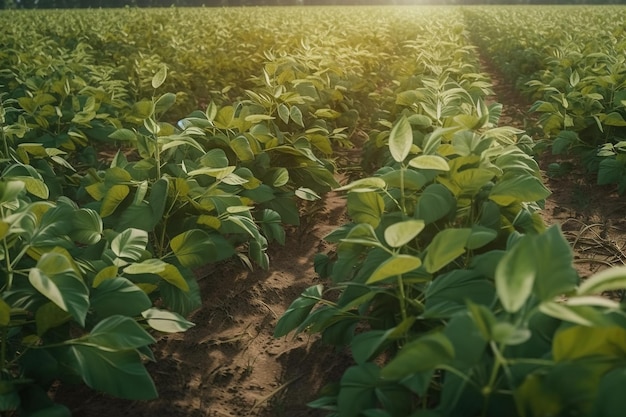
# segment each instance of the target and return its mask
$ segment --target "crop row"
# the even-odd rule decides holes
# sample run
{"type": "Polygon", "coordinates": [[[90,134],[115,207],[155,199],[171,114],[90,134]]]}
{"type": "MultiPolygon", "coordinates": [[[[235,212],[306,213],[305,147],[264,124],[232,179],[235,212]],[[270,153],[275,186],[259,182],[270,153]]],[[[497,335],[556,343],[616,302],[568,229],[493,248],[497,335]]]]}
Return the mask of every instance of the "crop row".
{"type": "MultiPolygon", "coordinates": [[[[612,387],[623,370],[619,364],[626,346],[622,341],[616,351],[607,348],[617,334],[625,335],[620,304],[595,296],[602,291],[623,286],[623,269],[608,270],[580,283],[570,248],[557,226],[546,228],[536,211],[549,193],[541,182],[537,164],[532,155],[532,140],[517,128],[497,126],[501,107],[484,105],[488,82],[482,91],[472,90],[462,81],[479,77],[474,48],[469,43],[468,32],[457,26],[447,30],[458,35],[453,45],[432,44],[434,54],[457,56],[464,50],[464,58],[434,74],[418,69],[405,80],[398,79],[395,95],[396,110],[382,129],[371,129],[367,149],[375,155],[369,175],[338,188],[345,191],[349,221],[326,237],[336,246],[334,255],[319,254],[315,260],[316,270],[329,284],[310,287],[295,300],[276,326],[277,337],[293,331],[319,333],[325,342],[350,349],[355,364],[311,406],[331,411],[332,416],[466,416],[613,415],[620,411],[609,399],[619,395],[612,387]]],[[[429,45],[420,45],[421,58],[428,62],[429,45]]]]}
{"type": "MultiPolygon", "coordinates": [[[[626,73],[624,69],[626,46],[624,38],[626,11],[620,7],[580,8],[528,8],[521,7],[508,9],[478,8],[465,10],[472,31],[496,66],[511,78],[534,104],[530,110],[539,114],[539,122],[546,136],[551,140],[553,154],[563,154],[571,151],[580,155],[585,166],[591,173],[596,173],[598,184],[616,184],[620,193],[626,192],[626,160],[624,154],[626,134],[626,73]]],[[[558,175],[563,173],[563,167],[555,163],[551,168],[551,174],[558,175]]]]}

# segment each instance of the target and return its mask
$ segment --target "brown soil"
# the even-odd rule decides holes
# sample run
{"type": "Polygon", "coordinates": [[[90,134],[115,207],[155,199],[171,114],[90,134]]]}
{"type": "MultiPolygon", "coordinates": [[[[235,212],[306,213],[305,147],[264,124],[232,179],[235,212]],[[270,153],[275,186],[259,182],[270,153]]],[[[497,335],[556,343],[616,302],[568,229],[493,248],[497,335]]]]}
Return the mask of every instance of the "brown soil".
{"type": "MultiPolygon", "coordinates": [[[[328,250],[322,239],[324,235],[345,222],[344,201],[340,196],[331,193],[324,198],[324,206],[314,210],[305,210],[305,225],[289,231],[286,247],[273,246],[270,252],[270,271],[247,271],[235,263],[223,265],[208,273],[200,281],[204,305],[189,318],[197,325],[185,333],[160,337],[154,349],[157,361],[147,366],[156,383],[160,398],[150,402],[128,401],[111,398],[83,387],[60,387],[56,393],[56,400],[71,406],[73,414],[78,417],[119,416],[151,416],[185,417],[208,416],[311,417],[325,414],[306,407],[306,403],[318,397],[320,389],[327,383],[338,380],[350,361],[350,356],[322,344],[317,338],[304,335],[275,339],[271,336],[278,319],[301,291],[319,282],[313,270],[313,257],[317,252],[328,250]]],[[[577,166],[567,175],[557,179],[545,177],[545,182],[552,194],[546,203],[544,217],[548,224],[559,223],[576,250],[575,257],[581,275],[586,276],[610,264],[623,264],[626,222],[624,214],[625,202],[617,196],[613,187],[596,187],[577,166]]],[[[501,124],[522,128],[532,133],[533,119],[526,113],[530,105],[485,62],[485,70],[491,74],[497,99],[504,107],[501,124]]],[[[552,155],[545,154],[537,156],[543,170],[555,159],[552,155]]]]}

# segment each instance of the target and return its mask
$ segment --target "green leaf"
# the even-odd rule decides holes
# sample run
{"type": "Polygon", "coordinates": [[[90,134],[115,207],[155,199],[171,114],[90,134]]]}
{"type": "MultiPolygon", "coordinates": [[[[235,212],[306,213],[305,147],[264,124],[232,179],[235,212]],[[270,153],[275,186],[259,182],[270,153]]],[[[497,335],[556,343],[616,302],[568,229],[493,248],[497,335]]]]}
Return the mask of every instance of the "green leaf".
{"type": "Polygon", "coordinates": [[[245,162],[254,160],[255,156],[253,151],[248,140],[245,136],[239,136],[231,140],[230,145],[233,150],[239,159],[240,160],[245,162]]]}
{"type": "Polygon", "coordinates": [[[396,326],[387,330],[373,330],[358,334],[354,338],[351,343],[351,349],[353,357],[358,364],[362,364],[371,359],[384,344],[390,340],[395,340],[405,335],[407,331],[417,319],[414,317],[410,317],[396,326]]]}
{"type": "Polygon", "coordinates": [[[599,357],[620,359],[626,356],[626,329],[617,326],[597,327],[579,326],[566,327],[558,331],[554,337],[552,348],[552,353],[555,361],[559,362],[564,361],[571,361],[583,358],[599,357]]]}
{"type": "Polygon", "coordinates": [[[161,298],[163,301],[163,306],[168,308],[170,310],[178,313],[183,316],[187,316],[202,305],[200,290],[195,274],[188,269],[182,269],[181,271],[189,289],[189,291],[183,291],[166,281],[161,281],[159,284],[159,290],[161,298]]]}
{"type": "Polygon", "coordinates": [[[103,350],[97,347],[78,344],[70,346],[67,352],[71,367],[75,370],[89,387],[117,397],[134,400],[149,400],[157,397],[156,389],[153,382],[145,368],[138,353],[134,350],[112,351],[103,350]]]}
{"type": "Polygon", "coordinates": [[[147,309],[151,307],[152,303],[148,295],[132,282],[125,278],[121,277],[114,277],[103,281],[93,290],[91,298],[91,307],[97,316],[101,318],[117,315],[133,317],[137,316],[147,309]]]}
{"type": "Polygon", "coordinates": [[[153,77],[151,83],[153,88],[156,89],[160,87],[165,81],[167,76],[167,68],[165,65],[161,65],[159,69],[153,77]]]}
{"type": "Polygon", "coordinates": [[[34,288],[64,311],[70,313],[74,319],[83,327],[89,307],[89,290],[85,284],[75,271],[70,260],[60,253],[52,252],[43,254],[36,266],[29,271],[29,281],[34,288]]]}
{"type": "Polygon", "coordinates": [[[601,311],[589,305],[582,305],[574,306],[552,301],[547,301],[539,304],[539,311],[548,316],[556,318],[562,321],[573,323],[584,326],[605,326],[611,324],[611,320],[601,311]]]}
{"type": "Polygon", "coordinates": [[[102,220],[96,211],[84,208],[76,211],[72,220],[74,228],[70,236],[76,242],[87,245],[93,245],[100,241],[103,229],[102,220]]]}
{"type": "Polygon", "coordinates": [[[507,312],[514,313],[518,311],[524,304],[532,292],[536,276],[536,261],[530,238],[525,237],[512,248],[504,254],[496,269],[495,281],[497,293],[504,308],[507,312]]]}
{"type": "Polygon", "coordinates": [[[152,230],[156,224],[158,224],[162,219],[165,208],[168,202],[169,181],[165,178],[160,178],[152,185],[148,199],[149,204],[152,212],[152,226],[150,230],[152,230]]]}
{"type": "Polygon", "coordinates": [[[344,191],[363,192],[367,192],[385,189],[387,183],[382,179],[378,177],[369,177],[357,180],[338,188],[334,191],[344,191]]]}
{"type": "Polygon", "coordinates": [[[49,330],[59,326],[67,322],[72,319],[71,315],[52,302],[48,302],[37,309],[35,316],[35,321],[37,329],[37,335],[41,337],[49,330]]]}
{"type": "Polygon", "coordinates": [[[533,291],[539,300],[543,301],[547,301],[551,300],[555,297],[569,292],[575,289],[579,282],[580,278],[573,264],[574,259],[573,252],[569,243],[562,234],[558,225],[554,225],[542,234],[531,236],[532,242],[529,242],[533,252],[533,262],[537,269],[537,274],[533,291]]]}
{"type": "Polygon", "coordinates": [[[414,215],[415,219],[423,219],[426,224],[432,223],[450,214],[456,207],[456,200],[452,193],[444,186],[440,184],[431,184],[425,188],[418,202],[414,215]]]}
{"type": "Polygon", "coordinates": [[[316,285],[308,288],[295,300],[291,304],[289,307],[281,317],[276,325],[274,332],[274,338],[282,337],[298,327],[307,317],[314,306],[321,300],[322,297],[323,285],[316,285]]]}
{"type": "Polygon", "coordinates": [[[183,332],[196,325],[195,324],[186,320],[180,315],[176,313],[156,308],[151,308],[143,312],[142,315],[147,321],[148,325],[155,330],[166,333],[176,333],[183,332]]]}
{"type": "Polygon", "coordinates": [[[382,377],[396,380],[404,378],[415,373],[428,371],[436,369],[441,366],[450,363],[454,358],[455,351],[453,346],[449,339],[442,333],[430,333],[420,338],[405,345],[399,352],[383,369],[381,373],[382,377]]]}
{"type": "Polygon", "coordinates": [[[625,265],[620,267],[613,267],[597,273],[583,281],[577,290],[577,295],[587,295],[600,294],[607,291],[612,291],[626,289],[626,269],[625,265]]]}
{"type": "Polygon", "coordinates": [[[200,162],[204,167],[211,168],[225,168],[229,166],[229,161],[224,151],[219,148],[209,150],[205,155],[200,158],[200,162]]]}
{"type": "Polygon", "coordinates": [[[410,255],[396,254],[381,264],[372,274],[367,281],[366,284],[370,284],[378,282],[387,278],[404,274],[412,271],[418,268],[422,265],[421,259],[410,255]]]}
{"type": "Polygon", "coordinates": [[[384,211],[384,201],[376,192],[365,192],[363,193],[349,193],[347,198],[348,210],[348,214],[355,222],[362,223],[367,223],[376,228],[380,222],[381,217],[384,211]]]}
{"type": "Polygon", "coordinates": [[[159,274],[160,277],[169,283],[183,291],[187,292],[189,291],[189,287],[185,279],[179,269],[174,265],[166,263],[164,271],[159,274]]]}
{"type": "Polygon", "coordinates": [[[377,239],[376,233],[374,229],[370,224],[364,223],[359,223],[350,229],[346,236],[342,239],[340,239],[341,242],[366,246],[377,247],[383,247],[382,243],[377,239]]]}
{"type": "Polygon", "coordinates": [[[128,129],[122,128],[123,129],[118,129],[113,132],[109,135],[109,138],[116,140],[125,141],[136,141],[137,139],[136,135],[133,131],[128,129]]]}
{"type": "Polygon", "coordinates": [[[492,337],[495,342],[510,346],[515,345],[519,345],[529,340],[532,334],[528,328],[522,327],[518,327],[508,322],[498,322],[493,325],[492,332],[492,337]]]}
{"type": "Polygon", "coordinates": [[[199,229],[193,229],[174,237],[170,243],[172,249],[179,262],[186,267],[192,268],[204,265],[208,263],[217,262],[233,256],[235,252],[233,247],[221,236],[213,234],[209,234],[199,229]]]}
{"type": "Polygon", "coordinates": [[[550,195],[550,191],[543,185],[540,179],[529,174],[516,173],[498,182],[491,190],[489,197],[491,200],[502,206],[507,206],[516,202],[535,202],[546,198],[550,195]]]}
{"type": "Polygon", "coordinates": [[[419,169],[436,170],[443,171],[449,171],[450,168],[446,159],[440,156],[436,155],[420,155],[410,160],[409,163],[410,166],[419,169]]]}
{"type": "Polygon", "coordinates": [[[408,220],[393,224],[385,229],[384,236],[386,243],[393,248],[398,248],[403,246],[418,236],[425,226],[425,222],[422,220],[408,220]]]}
{"type": "Polygon", "coordinates": [[[94,345],[106,350],[115,351],[121,351],[135,349],[155,343],[155,339],[148,333],[133,319],[129,317],[120,315],[108,317],[98,323],[87,336],[69,341],[67,343],[94,345]]]}
{"type": "Polygon", "coordinates": [[[141,259],[148,243],[148,233],[143,230],[130,228],[125,230],[115,237],[111,242],[111,250],[120,258],[130,261],[137,261],[141,259]]]}
{"type": "Polygon", "coordinates": [[[11,178],[9,179],[3,179],[0,183],[0,203],[12,202],[16,199],[25,188],[25,185],[23,181],[11,178]]]}
{"type": "Polygon", "coordinates": [[[164,113],[174,105],[176,101],[176,94],[168,92],[160,96],[155,103],[155,111],[158,115],[162,115],[164,113]]]}
{"type": "Polygon", "coordinates": [[[35,178],[23,176],[24,177],[15,177],[13,178],[18,179],[24,182],[26,190],[31,194],[41,199],[47,199],[49,196],[49,190],[46,184],[42,180],[35,178]]]}
{"type": "Polygon", "coordinates": [[[286,124],[289,122],[290,114],[289,108],[284,104],[282,102],[277,108],[280,119],[286,124]]]}
{"type": "Polygon", "coordinates": [[[109,216],[114,213],[117,208],[124,200],[128,196],[130,189],[127,185],[121,184],[115,184],[109,188],[103,198],[102,203],[100,210],[100,214],[103,218],[109,216]]]}
{"type": "Polygon", "coordinates": [[[468,250],[474,250],[482,247],[488,244],[497,238],[498,234],[496,230],[482,226],[474,225],[471,230],[471,233],[468,239],[466,246],[468,250]]]}
{"type": "Polygon", "coordinates": [[[495,290],[492,282],[475,271],[469,270],[454,270],[448,273],[440,275],[434,280],[428,284],[425,294],[426,298],[424,316],[436,318],[443,317],[449,317],[458,312],[465,310],[468,303],[474,303],[480,305],[491,305],[495,297],[495,290]]]}
{"type": "Polygon", "coordinates": [[[626,398],[623,394],[623,387],[626,386],[626,370],[623,366],[609,371],[602,377],[598,389],[595,399],[591,417],[622,417],[623,411],[626,407],[626,398]]]}
{"type": "Polygon", "coordinates": [[[303,118],[303,116],[301,110],[296,106],[292,106],[290,109],[290,118],[297,124],[302,127],[304,127],[303,118]]]}
{"type": "Polygon", "coordinates": [[[465,228],[457,229],[450,228],[440,231],[433,239],[426,249],[426,255],[424,260],[424,264],[427,272],[433,273],[438,271],[465,253],[465,249],[468,239],[471,235],[472,229],[465,228]]]}
{"type": "Polygon", "coordinates": [[[279,167],[274,170],[271,175],[270,182],[273,187],[281,187],[285,185],[289,182],[289,171],[283,167],[279,167]]]}
{"type": "Polygon", "coordinates": [[[308,201],[315,201],[321,199],[321,197],[314,191],[309,188],[303,187],[299,187],[299,188],[295,190],[295,195],[299,198],[308,201]]]}
{"type": "Polygon", "coordinates": [[[393,159],[397,162],[403,162],[409,153],[413,142],[413,137],[411,125],[405,116],[404,116],[398,120],[398,121],[391,130],[389,138],[389,149],[393,159]]]}
{"type": "Polygon", "coordinates": [[[356,417],[361,416],[363,411],[376,407],[376,388],[381,385],[380,370],[374,363],[363,363],[365,364],[350,367],[344,373],[341,379],[341,388],[338,395],[337,401],[339,410],[343,410],[337,417],[356,417]]]}
{"type": "Polygon", "coordinates": [[[626,121],[620,113],[616,112],[612,112],[607,114],[604,118],[601,118],[603,125],[612,126],[626,126],[626,121]]]}
{"type": "Polygon", "coordinates": [[[188,291],[189,289],[187,283],[179,270],[175,266],[158,259],[148,259],[140,263],[134,263],[124,268],[124,273],[133,275],[140,274],[154,274],[159,276],[166,281],[178,288],[184,291],[188,291]]]}
{"type": "Polygon", "coordinates": [[[597,185],[618,184],[626,175],[626,164],[622,161],[612,157],[608,157],[602,159],[598,166],[598,170],[597,185]]]}

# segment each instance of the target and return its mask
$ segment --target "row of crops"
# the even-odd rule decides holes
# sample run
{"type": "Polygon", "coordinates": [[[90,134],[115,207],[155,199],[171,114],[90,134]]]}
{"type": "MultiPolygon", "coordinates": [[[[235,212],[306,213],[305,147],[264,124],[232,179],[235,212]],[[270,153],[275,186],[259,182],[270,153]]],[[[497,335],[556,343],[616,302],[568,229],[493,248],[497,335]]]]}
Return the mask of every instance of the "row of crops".
{"type": "MultiPolygon", "coordinates": [[[[550,138],[553,154],[575,154],[584,164],[585,168],[596,177],[599,184],[616,184],[621,195],[626,191],[626,160],[624,155],[626,134],[626,90],[625,49],[626,16],[622,8],[579,9],[573,8],[482,9],[466,10],[466,18],[477,41],[496,66],[511,78],[525,95],[535,103],[530,110],[539,115],[539,122],[546,136],[550,138]]],[[[561,175],[567,170],[567,164],[554,164],[551,168],[552,175],[561,175]]]]}
{"type": "MultiPolygon", "coordinates": [[[[518,129],[498,125],[502,106],[488,101],[492,86],[480,69],[476,43],[493,37],[517,59],[515,44],[496,31],[504,18],[496,9],[414,8],[360,8],[106,10],[66,12],[3,12],[0,16],[0,121],[2,144],[0,195],[0,294],[0,410],[25,416],[68,415],[69,411],[46,395],[53,381],[81,381],[108,394],[131,399],[153,399],[157,394],[144,365],[156,332],[181,332],[194,325],[184,318],[202,304],[194,270],[233,258],[250,268],[272,268],[266,248],[285,242],[285,226],[299,224],[301,202],[319,199],[332,188],[345,192],[349,222],[327,236],[336,251],[311,260],[328,285],[314,285],[297,298],[276,325],[277,338],[293,331],[317,333],[328,343],[349,348],[356,363],[313,405],[338,416],[479,415],[617,415],[626,344],[626,322],[618,303],[595,295],[626,286],[622,269],[611,269],[580,283],[569,246],[556,226],[546,228],[537,212],[550,192],[542,185],[531,138],[518,129]],[[366,131],[362,177],[341,187],[334,178],[340,167],[335,150],[350,146],[355,130],[366,131]]],[[[621,101],[617,84],[609,100],[590,90],[594,78],[580,68],[565,70],[569,85],[605,106],[585,117],[564,111],[562,127],[548,113],[541,124],[556,141],[584,137],[578,119],[591,118],[599,130],[617,135],[622,107],[605,107],[621,101]]],[[[546,88],[534,90],[538,111],[576,101],[546,88]]],[[[558,83],[539,52],[529,55],[528,68],[544,69],[542,84],[558,83]]],[[[505,51],[482,49],[506,71],[505,51]]],[[[620,142],[614,142],[612,160],[619,161],[620,142]]]]}

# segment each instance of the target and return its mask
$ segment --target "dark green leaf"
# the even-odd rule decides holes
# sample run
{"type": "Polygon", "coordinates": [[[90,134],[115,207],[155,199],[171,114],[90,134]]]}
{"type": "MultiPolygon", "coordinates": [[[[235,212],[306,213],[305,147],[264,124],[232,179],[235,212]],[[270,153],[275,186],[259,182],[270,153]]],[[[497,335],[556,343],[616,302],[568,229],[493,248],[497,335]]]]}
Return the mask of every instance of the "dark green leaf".
{"type": "Polygon", "coordinates": [[[116,277],[111,279],[107,279],[101,282],[98,286],[92,290],[91,303],[91,307],[100,318],[103,318],[115,315],[120,315],[132,317],[140,315],[145,310],[151,307],[152,303],[146,293],[126,278],[116,277]]]}
{"type": "Polygon", "coordinates": [[[279,320],[274,331],[274,337],[282,337],[298,327],[306,318],[309,314],[311,310],[318,302],[322,298],[323,285],[317,285],[308,288],[295,300],[291,304],[284,314],[279,320]]]}
{"type": "Polygon", "coordinates": [[[448,337],[441,333],[431,333],[409,343],[403,347],[395,358],[383,368],[381,375],[385,378],[396,379],[401,379],[415,373],[429,371],[451,362],[454,358],[455,351],[453,346],[448,337]]]}
{"type": "Polygon", "coordinates": [[[78,345],[72,345],[67,352],[72,367],[90,387],[117,397],[134,400],[145,400],[157,398],[157,393],[154,384],[144,366],[139,355],[135,350],[117,351],[106,351],[94,346],[78,345]]]}

